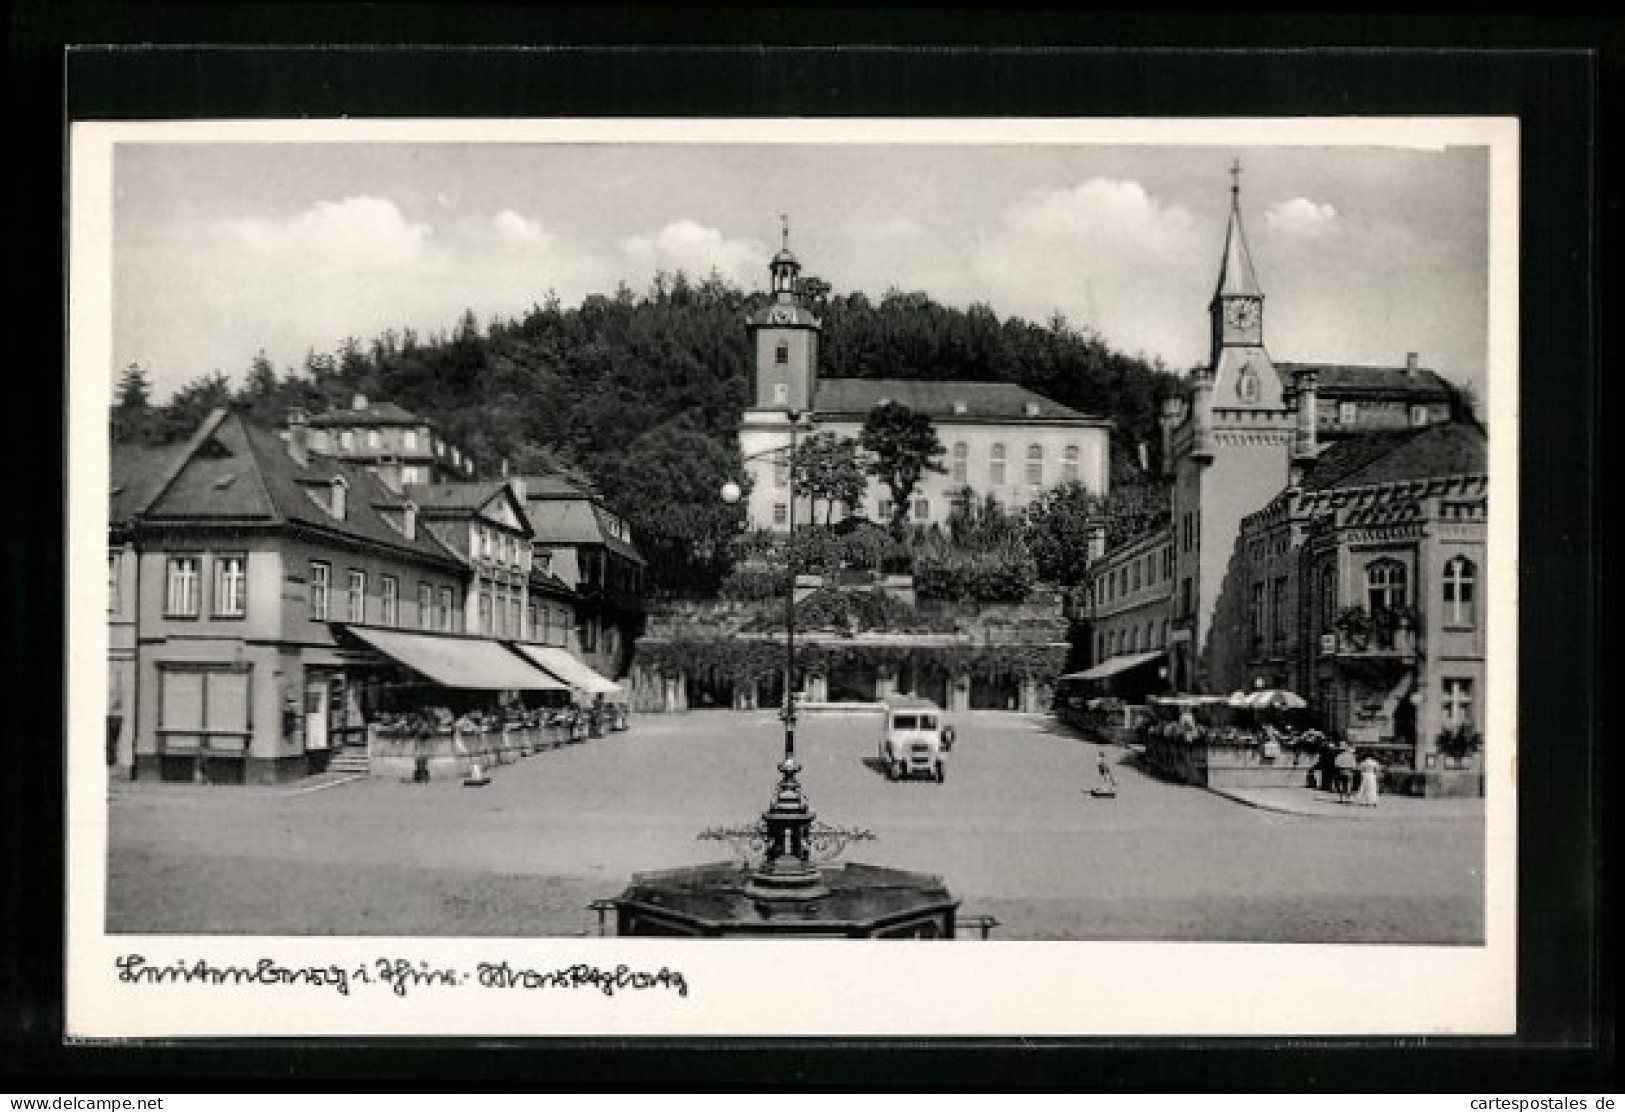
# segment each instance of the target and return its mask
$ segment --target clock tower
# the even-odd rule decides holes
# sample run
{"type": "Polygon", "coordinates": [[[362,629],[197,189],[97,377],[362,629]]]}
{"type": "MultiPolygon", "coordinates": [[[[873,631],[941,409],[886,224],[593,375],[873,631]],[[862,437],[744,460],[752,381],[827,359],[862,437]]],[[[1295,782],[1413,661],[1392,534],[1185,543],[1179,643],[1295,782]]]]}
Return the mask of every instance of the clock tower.
{"type": "Polygon", "coordinates": [[[1232,165],[1231,207],[1218,282],[1209,307],[1211,331],[1210,377],[1215,407],[1279,409],[1284,403],[1282,385],[1264,346],[1263,329],[1264,296],[1256,276],[1245,237],[1239,202],[1240,162],[1232,165]]]}
{"type": "Polygon", "coordinates": [[[818,345],[821,322],[803,301],[796,286],[801,265],[788,246],[788,218],[781,216],[783,225],[781,250],[770,260],[771,299],[746,319],[752,337],[756,368],[756,386],[753,410],[806,411],[812,408],[816,392],[818,345]]]}

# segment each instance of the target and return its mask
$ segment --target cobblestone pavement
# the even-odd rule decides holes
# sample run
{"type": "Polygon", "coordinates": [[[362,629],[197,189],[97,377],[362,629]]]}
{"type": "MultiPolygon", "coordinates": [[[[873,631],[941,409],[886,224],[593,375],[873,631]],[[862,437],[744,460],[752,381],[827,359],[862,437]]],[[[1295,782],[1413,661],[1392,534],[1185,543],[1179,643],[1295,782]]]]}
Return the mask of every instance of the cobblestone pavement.
{"type": "MultiPolygon", "coordinates": [[[[695,836],[707,826],[751,821],[767,804],[783,737],[775,713],[721,711],[635,718],[632,730],[494,767],[490,786],[468,789],[452,777],[417,786],[394,779],[329,777],[271,789],[117,782],[111,792],[108,927],[112,932],[401,935],[564,936],[597,933],[590,902],[617,894],[633,872],[717,860],[728,852],[695,836]]],[[[1480,801],[1397,801],[1355,822],[1252,806],[1145,775],[1127,750],[1109,749],[1120,791],[1115,800],[1091,797],[1098,747],[1044,718],[990,712],[961,715],[946,782],[888,782],[874,762],[877,718],[843,714],[807,715],[797,738],[807,796],[824,822],[872,829],[879,839],[850,848],[848,859],[941,873],[962,902],[962,915],[991,914],[1000,921],[997,939],[1047,939],[1470,943],[1482,942],[1484,830],[1480,801]]]]}

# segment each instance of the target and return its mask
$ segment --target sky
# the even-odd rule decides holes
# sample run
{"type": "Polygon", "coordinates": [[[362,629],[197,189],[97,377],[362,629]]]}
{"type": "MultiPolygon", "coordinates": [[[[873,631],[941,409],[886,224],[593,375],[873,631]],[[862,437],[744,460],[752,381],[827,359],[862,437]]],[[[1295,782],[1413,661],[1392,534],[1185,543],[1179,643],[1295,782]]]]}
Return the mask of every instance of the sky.
{"type": "Polygon", "coordinates": [[[119,142],[113,157],[113,367],[144,366],[159,398],[218,368],[238,383],[261,348],[279,370],[300,366],[308,350],[333,351],[350,335],[366,343],[387,328],[448,332],[466,308],[480,319],[519,315],[553,291],[567,307],[624,282],[641,293],[658,270],[717,273],[748,289],[766,288],[768,260],[779,245],[782,212],[803,270],[841,291],[921,290],[952,306],[983,302],[999,314],[1046,322],[1056,311],[1120,349],[1183,371],[1207,358],[1208,316],[1231,199],[1231,161],[1240,160],[1240,210],[1265,299],[1265,343],[1276,360],[1400,365],[1408,355],[1485,395],[1489,165],[1486,147],[1012,144],[305,142],[138,142],[119,142]]]}

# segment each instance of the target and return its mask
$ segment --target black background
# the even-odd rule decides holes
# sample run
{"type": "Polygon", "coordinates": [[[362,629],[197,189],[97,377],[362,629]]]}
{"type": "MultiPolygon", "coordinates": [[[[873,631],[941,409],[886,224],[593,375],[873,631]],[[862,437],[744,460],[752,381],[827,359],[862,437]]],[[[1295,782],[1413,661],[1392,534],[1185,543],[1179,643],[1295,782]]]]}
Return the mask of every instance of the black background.
{"type": "MultiPolygon", "coordinates": [[[[22,249],[10,268],[5,568],[6,725],[0,769],[7,943],[0,959],[0,1071],[10,1089],[76,1092],[387,1084],[556,1090],[824,1088],[1499,1092],[1615,1090],[1611,876],[1617,857],[1605,799],[1620,769],[1606,739],[1619,716],[1594,668],[1612,570],[1599,542],[1600,434],[1619,354],[1600,258],[1615,258],[1620,210],[1618,148],[1597,143],[1619,121],[1620,24],[1566,16],[1085,16],[1051,10],[567,9],[433,5],[29,3],[11,6],[8,241],[22,249]],[[470,116],[1203,116],[1509,114],[1522,119],[1519,1032],[1513,1039],[1265,1040],[781,1040],[222,1042],[112,1047],[62,1044],[64,485],[53,463],[65,457],[65,137],[69,120],[470,116]]],[[[793,967],[767,991],[795,992],[793,967]]],[[[1354,982],[1325,991],[1359,994],[1354,982]]]]}

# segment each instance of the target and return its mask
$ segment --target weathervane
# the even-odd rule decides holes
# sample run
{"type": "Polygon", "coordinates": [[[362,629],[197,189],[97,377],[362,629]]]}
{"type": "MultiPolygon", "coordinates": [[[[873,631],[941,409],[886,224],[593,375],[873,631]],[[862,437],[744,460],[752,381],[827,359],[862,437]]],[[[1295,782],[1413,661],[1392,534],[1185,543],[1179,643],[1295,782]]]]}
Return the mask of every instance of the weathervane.
{"type": "Polygon", "coordinates": [[[1229,172],[1233,179],[1232,190],[1233,198],[1239,198],[1239,187],[1240,177],[1243,171],[1241,164],[1238,159],[1234,160],[1229,172]]]}
{"type": "Polygon", "coordinates": [[[782,229],[782,247],[788,251],[788,216],[785,212],[780,214],[782,229]]]}

